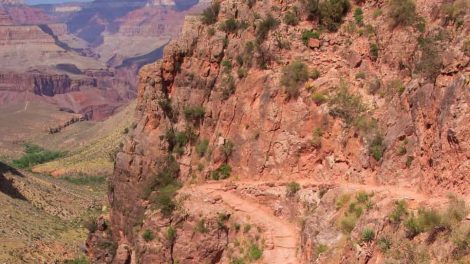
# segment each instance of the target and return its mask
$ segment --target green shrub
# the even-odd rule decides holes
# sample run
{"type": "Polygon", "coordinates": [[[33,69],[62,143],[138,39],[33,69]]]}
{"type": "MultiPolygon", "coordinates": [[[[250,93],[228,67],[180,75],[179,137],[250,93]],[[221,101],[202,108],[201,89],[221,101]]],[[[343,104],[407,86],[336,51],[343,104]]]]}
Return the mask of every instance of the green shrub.
{"type": "Polygon", "coordinates": [[[214,36],[215,34],[215,29],[211,27],[207,29],[207,32],[208,36],[214,36]]]}
{"type": "Polygon", "coordinates": [[[318,258],[321,254],[327,251],[328,251],[328,246],[324,244],[317,244],[319,245],[315,246],[314,253],[315,251],[315,256],[318,258]]]}
{"type": "Polygon", "coordinates": [[[370,56],[373,61],[376,61],[378,59],[379,53],[379,48],[377,44],[375,43],[371,43],[369,49],[370,56]]]}
{"type": "Polygon", "coordinates": [[[67,260],[63,263],[66,264],[88,264],[90,263],[87,259],[86,257],[80,257],[76,258],[72,260],[67,260]]]}
{"type": "Polygon", "coordinates": [[[373,13],[373,18],[375,19],[382,15],[383,13],[382,9],[378,8],[379,9],[375,9],[373,13]]]}
{"type": "Polygon", "coordinates": [[[382,237],[377,241],[377,245],[379,249],[382,253],[386,253],[391,247],[392,246],[392,242],[390,238],[388,237],[382,237]]]}
{"type": "Polygon", "coordinates": [[[309,77],[314,80],[317,80],[320,76],[321,75],[320,71],[316,68],[314,69],[310,72],[310,73],[309,77]]]}
{"type": "Polygon", "coordinates": [[[342,119],[347,125],[351,125],[356,118],[360,116],[366,109],[365,105],[363,104],[360,96],[351,94],[346,87],[339,87],[338,92],[334,96],[329,102],[331,107],[330,114],[334,117],[338,117],[342,119]]]}
{"type": "Polygon", "coordinates": [[[218,3],[213,3],[213,4],[204,10],[202,14],[202,21],[204,24],[209,25],[213,24],[217,22],[218,15],[220,10],[220,4],[218,3]]]}
{"type": "Polygon", "coordinates": [[[237,74],[240,79],[242,79],[246,77],[248,73],[246,68],[242,67],[240,67],[239,69],[238,67],[237,74]]]}
{"type": "Polygon", "coordinates": [[[374,230],[367,228],[363,230],[362,233],[361,237],[363,242],[370,242],[374,240],[375,238],[375,234],[374,230]]]}
{"type": "Polygon", "coordinates": [[[313,133],[312,142],[313,147],[318,148],[320,148],[322,144],[321,140],[323,135],[323,130],[320,128],[315,128],[313,133]]]}
{"type": "Polygon", "coordinates": [[[211,178],[214,180],[221,180],[226,179],[230,176],[232,169],[230,165],[226,164],[222,164],[220,167],[215,170],[211,172],[211,178]]]}
{"type": "Polygon", "coordinates": [[[321,92],[315,92],[317,93],[313,93],[311,97],[314,103],[318,105],[320,105],[326,102],[327,101],[327,97],[326,97],[325,93],[321,92]]]}
{"type": "Polygon", "coordinates": [[[376,134],[375,136],[369,144],[369,153],[376,161],[380,161],[381,160],[383,155],[386,148],[386,147],[384,143],[383,138],[380,134],[376,134]]]}
{"type": "Polygon", "coordinates": [[[209,141],[206,139],[201,139],[197,144],[195,148],[197,153],[200,157],[203,157],[206,153],[208,149],[209,141]]]}
{"type": "Polygon", "coordinates": [[[299,92],[300,86],[304,84],[308,79],[309,74],[307,65],[298,60],[296,60],[283,68],[282,72],[281,81],[281,85],[285,88],[289,98],[294,98],[298,96],[299,92]]]}
{"type": "Polygon", "coordinates": [[[349,214],[342,218],[340,222],[340,227],[341,231],[345,234],[350,234],[355,227],[357,220],[357,216],[353,214],[349,214]]]}
{"type": "Polygon", "coordinates": [[[262,43],[267,37],[270,31],[274,29],[279,25],[279,21],[274,18],[271,14],[268,14],[261,22],[258,26],[258,28],[256,32],[256,38],[258,43],[262,43]]]}
{"type": "Polygon", "coordinates": [[[286,195],[287,197],[291,197],[295,196],[295,195],[301,188],[300,184],[296,182],[291,182],[287,184],[286,191],[286,195]]]}
{"type": "Polygon", "coordinates": [[[142,233],[142,238],[146,241],[148,242],[153,240],[155,237],[152,231],[150,230],[145,230],[143,234],[142,233]]]}
{"type": "Polygon", "coordinates": [[[199,123],[204,117],[205,113],[205,110],[203,106],[195,106],[191,107],[188,107],[184,108],[183,112],[184,112],[185,119],[188,121],[199,123]]]}
{"type": "Polygon", "coordinates": [[[197,232],[202,233],[206,233],[208,232],[208,228],[206,227],[205,218],[204,220],[203,218],[199,220],[196,225],[195,230],[197,232]]]}
{"type": "Polygon", "coordinates": [[[367,77],[365,72],[363,71],[358,72],[355,76],[355,79],[359,80],[360,79],[365,80],[366,78],[367,77]]]}
{"type": "Polygon", "coordinates": [[[94,233],[97,229],[97,224],[94,218],[91,217],[83,221],[83,227],[87,229],[89,232],[90,233],[94,233]]]}
{"type": "Polygon", "coordinates": [[[14,167],[27,169],[39,164],[42,164],[65,156],[65,152],[50,151],[36,145],[29,144],[25,144],[25,154],[19,159],[11,161],[14,167]]]}
{"type": "Polygon", "coordinates": [[[227,160],[230,157],[234,150],[234,146],[233,142],[229,140],[225,140],[224,144],[221,146],[221,150],[227,160]]]}
{"type": "Polygon", "coordinates": [[[418,212],[418,221],[420,226],[423,231],[430,231],[437,227],[441,226],[442,224],[442,218],[441,216],[436,210],[432,209],[420,209],[418,212]]]}
{"type": "Polygon", "coordinates": [[[174,227],[170,226],[167,230],[166,234],[166,238],[169,243],[172,244],[176,241],[177,233],[176,229],[174,227]]]}
{"type": "Polygon", "coordinates": [[[363,211],[363,209],[361,205],[359,205],[355,202],[351,203],[350,202],[349,207],[347,213],[348,215],[352,215],[358,218],[362,215],[363,211]]]}
{"type": "Polygon", "coordinates": [[[259,260],[262,256],[263,252],[256,244],[251,244],[248,249],[247,252],[247,259],[251,261],[255,261],[259,260]]]}
{"type": "Polygon", "coordinates": [[[225,61],[222,61],[222,65],[224,73],[229,73],[232,69],[233,67],[231,61],[227,60],[223,60],[225,61]]]}
{"type": "Polygon", "coordinates": [[[443,216],[443,222],[447,227],[451,227],[457,225],[462,221],[464,220],[467,215],[470,211],[467,207],[464,200],[461,200],[457,199],[457,197],[453,195],[449,195],[449,204],[446,209],[443,216]]]}
{"type": "Polygon", "coordinates": [[[442,66],[442,58],[440,54],[439,49],[436,43],[436,40],[432,38],[419,38],[419,45],[421,53],[420,57],[416,65],[416,70],[420,73],[426,78],[430,80],[435,80],[440,73],[440,70],[442,66]]]}
{"type": "Polygon", "coordinates": [[[368,194],[364,191],[360,191],[356,193],[356,201],[359,203],[364,204],[369,201],[369,194],[368,194]]]}
{"type": "Polygon", "coordinates": [[[173,198],[176,194],[177,190],[180,188],[180,184],[174,184],[172,183],[162,187],[156,195],[154,199],[156,206],[164,216],[169,217],[173,212],[176,208],[176,204],[173,200],[173,198]]]}
{"type": "Polygon", "coordinates": [[[307,47],[309,39],[313,38],[318,39],[320,38],[320,34],[316,31],[308,30],[306,30],[302,32],[301,38],[303,43],[304,43],[307,47]]]}
{"type": "Polygon", "coordinates": [[[220,25],[220,29],[225,32],[228,33],[236,33],[238,30],[240,26],[240,23],[236,20],[233,18],[229,18],[231,19],[228,19],[220,25]]]}
{"type": "Polygon", "coordinates": [[[356,24],[361,25],[363,25],[363,10],[359,7],[355,9],[354,14],[354,18],[356,22],[356,24]]]}
{"type": "Polygon", "coordinates": [[[408,238],[412,238],[424,231],[420,225],[418,219],[414,216],[413,216],[409,218],[404,222],[404,225],[406,229],[406,235],[408,238]]]}
{"type": "Polygon", "coordinates": [[[243,233],[244,231],[244,233],[248,233],[251,229],[251,225],[249,224],[245,224],[244,227],[243,233]]]}
{"type": "Polygon", "coordinates": [[[350,201],[351,197],[352,196],[348,193],[344,193],[346,194],[342,194],[336,198],[335,204],[336,210],[338,210],[342,208],[350,201]]]}
{"type": "Polygon", "coordinates": [[[222,90],[222,98],[223,100],[227,100],[235,91],[236,90],[235,81],[232,75],[228,74],[223,80],[224,87],[222,90]]]}
{"type": "Polygon", "coordinates": [[[408,156],[405,163],[407,168],[410,168],[414,159],[414,157],[412,156],[408,156]]]}
{"type": "Polygon", "coordinates": [[[417,15],[416,12],[416,6],[413,0],[390,0],[390,5],[388,14],[392,21],[392,24],[394,27],[399,26],[408,26],[413,25],[416,20],[417,15]]]}
{"type": "Polygon", "coordinates": [[[299,22],[298,16],[297,12],[293,11],[288,11],[285,15],[283,20],[285,24],[293,26],[296,26],[299,22]]]}
{"type": "Polygon", "coordinates": [[[343,17],[347,14],[351,7],[349,0],[324,0],[319,3],[319,20],[321,24],[331,31],[336,31],[339,27],[343,21],[343,17]]]}
{"type": "Polygon", "coordinates": [[[406,88],[402,81],[398,79],[393,79],[395,80],[392,80],[387,83],[387,87],[388,93],[392,94],[392,95],[397,93],[400,95],[404,92],[406,88]]]}
{"type": "Polygon", "coordinates": [[[393,210],[390,214],[389,217],[392,223],[400,223],[408,214],[407,206],[405,201],[404,200],[400,200],[400,201],[395,202],[395,206],[393,210]]]}

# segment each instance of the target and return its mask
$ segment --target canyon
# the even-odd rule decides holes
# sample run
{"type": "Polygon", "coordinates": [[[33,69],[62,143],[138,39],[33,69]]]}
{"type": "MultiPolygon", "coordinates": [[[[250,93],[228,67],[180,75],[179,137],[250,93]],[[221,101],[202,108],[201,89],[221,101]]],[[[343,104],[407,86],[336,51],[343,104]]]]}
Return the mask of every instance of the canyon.
{"type": "Polygon", "coordinates": [[[98,230],[90,235],[87,244],[89,257],[96,263],[457,263],[470,261],[469,234],[468,122],[469,46],[470,19],[467,1],[444,2],[440,1],[319,1],[321,8],[315,9],[315,1],[235,1],[216,1],[200,16],[187,16],[180,36],[165,47],[163,58],[140,69],[135,125],[126,137],[121,150],[117,155],[108,193],[111,210],[97,220],[98,230]],[[447,13],[452,8],[460,8],[458,13],[447,13]]]}

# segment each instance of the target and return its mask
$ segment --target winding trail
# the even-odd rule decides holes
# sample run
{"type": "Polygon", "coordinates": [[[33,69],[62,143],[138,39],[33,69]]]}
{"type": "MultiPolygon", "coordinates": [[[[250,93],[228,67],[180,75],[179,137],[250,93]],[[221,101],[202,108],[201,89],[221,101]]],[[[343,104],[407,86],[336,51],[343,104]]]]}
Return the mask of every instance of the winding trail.
{"type": "MultiPolygon", "coordinates": [[[[291,223],[274,215],[271,209],[261,204],[253,198],[241,195],[232,188],[227,188],[227,183],[238,185],[250,185],[254,186],[274,182],[272,181],[254,181],[222,182],[209,182],[205,184],[197,186],[191,186],[191,189],[200,193],[208,197],[219,197],[224,204],[230,208],[236,211],[239,216],[246,218],[252,223],[263,228],[267,233],[266,247],[263,252],[263,263],[272,264],[297,264],[302,263],[297,254],[298,243],[300,242],[300,230],[296,223],[291,223]]],[[[430,204],[442,203],[448,200],[446,196],[431,196],[415,191],[411,189],[397,186],[344,183],[320,182],[309,180],[299,180],[297,182],[306,187],[319,186],[325,185],[342,188],[346,191],[350,192],[362,190],[370,192],[381,193],[392,199],[405,199],[417,204],[423,202],[430,204]]],[[[463,197],[466,202],[470,202],[470,196],[463,197]]],[[[276,183],[282,183],[277,180],[276,183]]]]}
{"type": "Polygon", "coordinates": [[[263,228],[268,236],[266,242],[266,247],[263,251],[263,259],[264,263],[275,264],[296,264],[300,263],[296,256],[297,248],[297,244],[299,240],[299,231],[295,224],[283,220],[273,215],[270,209],[261,205],[252,199],[240,196],[233,191],[225,191],[222,184],[207,184],[196,187],[197,190],[208,195],[223,197],[222,198],[223,203],[237,212],[238,215],[244,216],[249,219],[251,223],[263,228]]]}

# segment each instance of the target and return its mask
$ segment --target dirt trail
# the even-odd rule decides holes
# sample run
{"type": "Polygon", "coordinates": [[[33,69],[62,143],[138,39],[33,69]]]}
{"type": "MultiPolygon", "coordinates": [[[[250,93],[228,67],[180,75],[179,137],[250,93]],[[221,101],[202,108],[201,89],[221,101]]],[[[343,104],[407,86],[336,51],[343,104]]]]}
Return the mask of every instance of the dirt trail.
{"type": "MultiPolygon", "coordinates": [[[[266,243],[266,248],[263,253],[263,263],[276,264],[297,264],[301,263],[296,253],[299,240],[299,230],[295,223],[290,223],[275,216],[270,209],[262,205],[255,200],[248,197],[244,197],[229,188],[226,188],[228,182],[222,182],[211,182],[201,185],[192,187],[209,196],[220,196],[223,202],[228,206],[236,211],[238,215],[247,218],[252,223],[262,227],[268,235],[266,243]]],[[[447,201],[447,197],[443,196],[430,196],[410,189],[397,186],[358,184],[348,183],[342,183],[320,182],[308,180],[299,180],[298,182],[304,186],[315,186],[326,185],[335,187],[339,187],[351,192],[355,191],[364,190],[369,192],[382,193],[393,199],[404,199],[412,201],[415,203],[425,202],[429,204],[441,203],[447,201]]],[[[245,185],[262,185],[273,181],[238,181],[240,182],[229,182],[238,186],[245,185]]],[[[470,197],[463,197],[467,202],[470,201],[470,197]]],[[[279,184],[283,182],[275,182],[279,184]]]]}
{"type": "Polygon", "coordinates": [[[276,264],[296,264],[300,263],[296,255],[297,244],[299,240],[299,231],[294,223],[290,223],[279,218],[273,215],[269,209],[257,203],[256,201],[240,196],[233,191],[225,191],[222,184],[208,184],[196,187],[198,190],[209,195],[218,196],[222,197],[222,201],[228,206],[235,210],[239,216],[243,216],[249,219],[250,223],[254,224],[263,228],[267,234],[266,247],[263,252],[263,263],[276,264]]]}

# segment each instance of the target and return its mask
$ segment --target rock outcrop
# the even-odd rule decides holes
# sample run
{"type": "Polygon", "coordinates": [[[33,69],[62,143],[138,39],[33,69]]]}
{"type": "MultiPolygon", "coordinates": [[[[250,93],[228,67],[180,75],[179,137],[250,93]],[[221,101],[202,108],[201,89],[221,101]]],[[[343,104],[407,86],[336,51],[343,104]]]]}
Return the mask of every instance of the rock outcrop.
{"type": "MultiPolygon", "coordinates": [[[[188,252],[212,251],[220,236],[210,243],[195,242],[187,248],[187,226],[195,215],[187,206],[169,218],[163,218],[148,199],[148,192],[155,192],[153,183],[168,173],[184,184],[222,178],[230,175],[238,180],[274,180],[305,179],[324,182],[412,187],[421,193],[439,195],[449,192],[467,196],[470,188],[468,161],[470,151],[466,135],[470,132],[467,122],[470,111],[468,104],[469,57],[460,50],[468,31],[469,15],[462,20],[462,27],[444,23],[445,18],[434,15],[428,7],[442,5],[439,1],[417,1],[417,11],[428,26],[423,30],[408,26],[392,27],[389,15],[380,12],[390,7],[382,1],[366,1],[360,4],[366,26],[354,21],[353,12],[348,13],[341,29],[336,32],[322,31],[318,41],[304,41],[304,32],[320,27],[315,21],[308,21],[306,14],[299,13],[300,22],[295,27],[280,22],[296,2],[267,1],[248,4],[243,1],[221,1],[217,24],[209,26],[202,24],[200,17],[188,16],[180,37],[166,46],[163,59],[140,70],[135,129],[131,132],[116,160],[114,174],[110,181],[111,224],[108,237],[117,243],[118,253],[114,263],[158,263],[175,262],[176,248],[185,248],[176,255],[186,263],[217,263],[216,259],[192,259],[187,257],[188,252]],[[162,245],[149,245],[142,241],[141,228],[159,230],[172,227],[175,222],[179,233],[169,248],[162,245]],[[299,87],[281,80],[295,60],[299,62],[294,70],[308,69],[299,87]],[[432,61],[429,56],[444,56],[441,61],[432,61]],[[438,70],[423,69],[432,62],[438,70]],[[423,41],[432,42],[432,48],[424,46],[423,41]],[[441,38],[444,30],[448,37],[441,38]],[[428,54],[430,48],[437,53],[428,54]]],[[[346,263],[356,263],[351,249],[342,253],[346,263]]],[[[360,260],[367,264],[369,256],[360,260]]],[[[287,76],[295,79],[297,72],[287,76]]]]}

